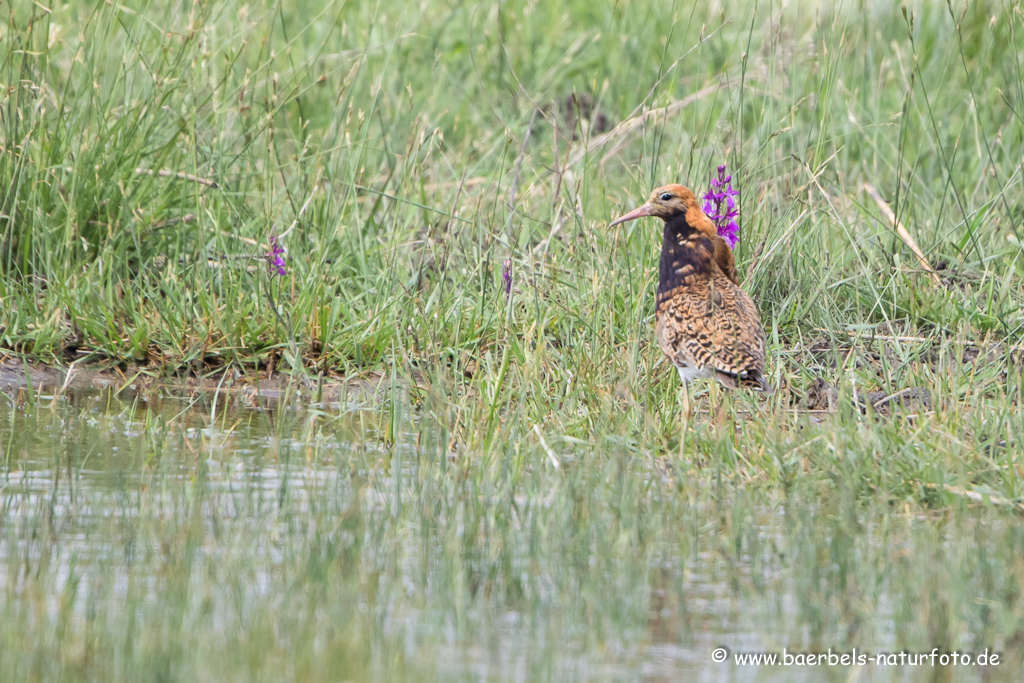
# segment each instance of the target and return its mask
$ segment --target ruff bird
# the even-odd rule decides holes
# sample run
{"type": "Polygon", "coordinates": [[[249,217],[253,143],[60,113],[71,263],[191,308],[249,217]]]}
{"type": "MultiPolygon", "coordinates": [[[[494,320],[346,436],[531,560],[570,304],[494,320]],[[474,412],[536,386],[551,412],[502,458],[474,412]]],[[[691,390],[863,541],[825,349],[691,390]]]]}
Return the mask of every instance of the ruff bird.
{"type": "Polygon", "coordinates": [[[729,388],[741,386],[769,393],[774,391],[765,376],[765,335],[754,300],[739,286],[733,252],[703,210],[691,190],[677,183],[655,189],[645,204],[613,221],[609,227],[643,217],[653,216],[663,219],[664,227],[656,305],[656,335],[661,349],[677,369],[684,384],[696,378],[710,377],[729,388]]]}

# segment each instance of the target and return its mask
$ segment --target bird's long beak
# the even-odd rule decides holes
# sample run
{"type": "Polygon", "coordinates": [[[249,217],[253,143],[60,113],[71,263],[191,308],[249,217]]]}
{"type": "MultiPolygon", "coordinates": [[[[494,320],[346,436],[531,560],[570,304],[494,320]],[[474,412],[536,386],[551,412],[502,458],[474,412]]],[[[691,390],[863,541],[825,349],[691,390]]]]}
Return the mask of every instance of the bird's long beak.
{"type": "Polygon", "coordinates": [[[652,215],[652,207],[649,203],[645,203],[632,211],[614,220],[609,226],[610,227],[639,218],[652,215]]]}

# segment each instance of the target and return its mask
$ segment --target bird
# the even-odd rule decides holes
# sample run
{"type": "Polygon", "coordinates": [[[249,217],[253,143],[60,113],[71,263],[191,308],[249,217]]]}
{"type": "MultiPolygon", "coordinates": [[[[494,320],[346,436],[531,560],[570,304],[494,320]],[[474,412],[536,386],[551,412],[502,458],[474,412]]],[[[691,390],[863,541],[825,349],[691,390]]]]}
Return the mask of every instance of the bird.
{"type": "Polygon", "coordinates": [[[664,221],[664,227],[656,305],[656,336],[661,350],[677,369],[684,387],[684,407],[688,409],[687,383],[698,378],[712,378],[727,388],[744,387],[771,394],[774,390],[765,376],[766,339],[758,311],[752,299],[739,285],[733,253],[727,242],[718,234],[716,226],[701,208],[692,191],[683,185],[669,184],[654,190],[646,203],[614,220],[609,227],[644,217],[658,217],[664,221]]]}

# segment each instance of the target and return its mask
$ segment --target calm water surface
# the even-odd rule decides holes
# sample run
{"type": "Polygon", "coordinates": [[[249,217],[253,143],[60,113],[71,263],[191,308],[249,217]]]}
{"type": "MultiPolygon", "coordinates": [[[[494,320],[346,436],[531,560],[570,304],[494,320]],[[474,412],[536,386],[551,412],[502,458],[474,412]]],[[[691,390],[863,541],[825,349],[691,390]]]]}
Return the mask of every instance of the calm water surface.
{"type": "Polygon", "coordinates": [[[1017,519],[970,510],[910,515],[889,502],[858,501],[839,484],[760,494],[721,482],[696,489],[682,487],[653,462],[612,441],[575,451],[555,469],[543,451],[522,441],[486,459],[460,448],[442,427],[398,400],[386,409],[354,405],[260,407],[222,396],[186,397],[171,394],[148,397],[90,393],[68,397],[0,395],[0,440],[4,457],[0,493],[0,677],[4,680],[311,680],[652,680],[656,681],[1019,680],[1024,621],[1021,614],[1024,537],[1017,519]],[[711,660],[720,645],[731,652],[792,651],[995,650],[1005,657],[1000,667],[745,667],[711,660]]]}

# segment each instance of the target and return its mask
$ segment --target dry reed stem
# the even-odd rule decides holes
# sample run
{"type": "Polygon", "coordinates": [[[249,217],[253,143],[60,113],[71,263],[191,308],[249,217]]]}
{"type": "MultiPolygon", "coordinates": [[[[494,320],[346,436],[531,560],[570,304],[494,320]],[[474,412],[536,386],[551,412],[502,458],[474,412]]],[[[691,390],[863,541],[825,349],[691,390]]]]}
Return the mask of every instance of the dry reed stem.
{"type": "MultiPolygon", "coordinates": [[[[971,490],[948,484],[944,484],[941,488],[951,494],[965,498],[975,503],[984,503],[987,499],[992,505],[1010,507],[1019,513],[1024,513],[1024,503],[1018,502],[998,495],[988,494],[984,494],[971,490]]],[[[940,488],[937,484],[929,483],[924,486],[931,490],[936,490],[940,488]]]]}
{"type": "Polygon", "coordinates": [[[619,142],[604,156],[605,160],[619,149],[625,137],[645,124],[649,119],[661,115],[667,118],[689,105],[725,86],[722,83],[706,87],[679,100],[672,102],[664,107],[646,111],[642,114],[623,121],[608,132],[591,138],[587,144],[572,155],[567,165],[572,166],[591,153],[612,142],[619,142]]]}
{"type": "Polygon", "coordinates": [[[188,180],[215,189],[219,187],[218,183],[214,180],[197,176],[196,175],[182,172],[176,172],[165,169],[160,169],[155,171],[152,169],[136,168],[135,173],[141,175],[156,175],[162,177],[171,177],[184,180],[188,180]]]}
{"type": "Polygon", "coordinates": [[[931,276],[936,285],[942,286],[941,278],[931,266],[912,236],[898,219],[889,205],[881,196],[876,188],[870,182],[865,182],[863,186],[865,190],[874,200],[880,209],[895,229],[897,234],[915,255],[923,267],[931,276]]]}

